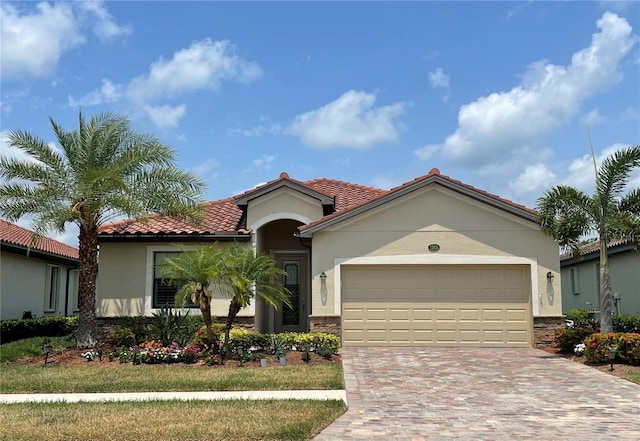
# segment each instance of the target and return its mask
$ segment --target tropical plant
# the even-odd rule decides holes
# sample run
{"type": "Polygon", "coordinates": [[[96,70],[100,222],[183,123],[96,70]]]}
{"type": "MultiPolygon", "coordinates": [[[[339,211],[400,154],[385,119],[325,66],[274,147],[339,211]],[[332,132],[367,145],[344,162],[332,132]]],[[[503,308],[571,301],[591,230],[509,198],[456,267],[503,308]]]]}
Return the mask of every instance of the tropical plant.
{"type": "Polygon", "coordinates": [[[223,257],[223,252],[221,248],[210,246],[200,246],[188,249],[180,245],[175,245],[181,252],[178,256],[166,258],[157,267],[160,276],[169,279],[170,283],[181,281],[182,285],[178,290],[175,297],[175,306],[186,306],[188,300],[200,308],[205,325],[208,342],[213,343],[215,338],[212,328],[211,304],[212,294],[210,287],[212,278],[218,277],[220,263],[223,257]]]}
{"type": "Polygon", "coordinates": [[[29,155],[29,159],[0,157],[0,215],[13,222],[27,215],[33,215],[34,243],[38,236],[50,231],[64,232],[67,223],[75,223],[79,228],[79,286],[78,291],[80,318],[76,339],[78,348],[88,348],[96,345],[95,295],[98,266],[98,232],[101,225],[120,216],[143,218],[153,212],[198,222],[204,184],[195,174],[180,171],[175,165],[175,152],[152,135],[138,134],[131,129],[129,117],[106,113],[92,117],[87,121],[80,112],[77,130],[67,131],[50,117],[50,122],[60,148],[52,147],[43,140],[25,131],[15,131],[8,135],[9,145],[29,155]]]}
{"type": "Polygon", "coordinates": [[[277,309],[283,304],[291,307],[288,290],[281,284],[280,277],[286,274],[283,270],[277,267],[275,260],[265,254],[255,254],[252,247],[236,243],[224,249],[224,256],[220,263],[218,272],[213,280],[212,287],[214,292],[231,298],[226,321],[224,353],[228,352],[229,336],[232,326],[240,310],[250,305],[252,300],[256,297],[260,297],[268,304],[277,309]]]}
{"type": "Polygon", "coordinates": [[[631,172],[640,166],[640,146],[623,148],[607,157],[598,168],[593,154],[596,185],[595,193],[591,196],[571,186],[561,185],[549,189],[538,201],[537,207],[539,223],[543,232],[556,239],[561,247],[571,251],[577,256],[581,256],[580,241],[586,236],[594,233],[598,235],[600,254],[600,333],[612,332],[612,316],[613,304],[610,275],[608,264],[608,245],[612,240],[619,239],[628,241],[637,247],[640,243],[640,188],[632,189],[623,195],[631,172]]]}

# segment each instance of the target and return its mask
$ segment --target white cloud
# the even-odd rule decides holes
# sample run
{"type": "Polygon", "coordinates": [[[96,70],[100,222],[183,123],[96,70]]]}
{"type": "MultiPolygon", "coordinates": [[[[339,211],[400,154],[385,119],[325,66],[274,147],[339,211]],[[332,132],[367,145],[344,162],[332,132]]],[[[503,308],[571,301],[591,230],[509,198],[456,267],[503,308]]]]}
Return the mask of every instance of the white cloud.
{"type": "Polygon", "coordinates": [[[273,155],[262,155],[260,158],[253,160],[253,163],[256,168],[270,169],[271,165],[275,158],[273,155]]]}
{"type": "MultiPolygon", "coordinates": [[[[460,162],[480,167],[522,156],[525,150],[530,150],[537,140],[554,128],[567,123],[575,116],[584,100],[608,89],[622,78],[618,64],[628,54],[636,39],[628,22],[615,14],[607,12],[596,22],[600,31],[594,34],[590,46],[573,54],[570,64],[565,67],[542,61],[532,63],[521,84],[507,92],[493,93],[461,107],[458,116],[458,129],[447,137],[441,147],[445,155],[460,162]]],[[[415,153],[420,156],[420,150],[415,153]]]]}
{"type": "Polygon", "coordinates": [[[450,77],[444,73],[443,68],[439,67],[433,72],[429,72],[429,82],[433,88],[442,88],[449,89],[449,83],[450,77]]]}
{"type": "Polygon", "coordinates": [[[441,150],[441,146],[432,144],[431,145],[427,145],[421,148],[414,151],[417,157],[421,160],[426,160],[430,158],[436,153],[441,150]]]}
{"type": "Polygon", "coordinates": [[[131,81],[128,91],[129,96],[136,102],[141,102],[160,97],[172,97],[202,89],[217,90],[223,81],[236,81],[244,83],[248,83],[261,77],[262,71],[257,63],[243,59],[235,54],[235,47],[228,41],[213,41],[208,39],[192,43],[190,47],[175,52],[172,59],[168,61],[162,58],[152,64],[149,73],[138,77],[131,81]]]}
{"type": "Polygon", "coordinates": [[[68,97],[68,106],[71,107],[90,106],[99,105],[103,103],[118,101],[121,97],[122,93],[122,86],[114,83],[107,79],[103,79],[101,87],[87,94],[76,100],[70,95],[68,97]]]}
{"type": "MultiPolygon", "coordinates": [[[[595,190],[595,174],[593,160],[591,154],[586,154],[581,157],[574,159],[570,164],[568,168],[568,174],[560,183],[564,185],[569,185],[577,188],[590,194],[595,190]]],[[[630,146],[627,144],[615,143],[602,150],[600,154],[596,156],[596,164],[598,168],[603,160],[617,151],[630,146]]],[[[636,171],[632,176],[640,176],[640,171],[636,171]]]]}
{"type": "Polygon", "coordinates": [[[208,178],[217,177],[218,173],[210,173],[215,169],[219,167],[220,165],[218,161],[212,158],[207,158],[205,161],[189,169],[192,172],[199,176],[205,176],[208,178]]]}
{"type": "Polygon", "coordinates": [[[264,135],[264,134],[277,135],[283,132],[283,127],[279,124],[275,123],[267,126],[262,124],[257,126],[252,127],[248,129],[243,129],[237,128],[228,130],[227,133],[229,136],[233,136],[240,135],[250,137],[260,137],[264,135]]]}
{"type": "Polygon", "coordinates": [[[144,105],[143,108],[152,121],[156,126],[161,128],[168,127],[177,127],[180,120],[186,113],[186,105],[182,104],[176,106],[162,105],[158,106],[144,105]]]}
{"type": "Polygon", "coordinates": [[[536,192],[541,192],[552,186],[556,178],[555,174],[544,164],[536,164],[527,167],[515,180],[509,182],[509,186],[513,193],[519,196],[529,193],[536,192]]]}
{"type": "Polygon", "coordinates": [[[90,15],[92,20],[92,27],[95,35],[102,39],[108,39],[131,34],[132,30],[130,25],[120,25],[115,22],[111,14],[107,11],[104,1],[97,1],[83,1],[78,3],[80,10],[90,15]]]}
{"type": "Polygon", "coordinates": [[[127,96],[137,107],[141,108],[150,116],[153,123],[160,127],[177,126],[178,122],[186,114],[186,106],[182,104],[173,107],[166,105],[154,105],[150,103],[162,99],[173,98],[200,90],[219,90],[223,81],[232,81],[247,83],[259,79],[262,74],[262,70],[258,64],[252,61],[248,61],[235,54],[235,46],[228,41],[214,41],[210,39],[195,42],[187,48],[175,52],[172,58],[168,61],[161,57],[150,66],[149,72],[133,79],[129,84],[127,90],[127,96]]]}
{"type": "Polygon", "coordinates": [[[376,94],[350,90],[334,101],[318,109],[296,116],[294,121],[288,129],[288,133],[299,136],[306,145],[319,148],[342,147],[365,149],[377,143],[397,141],[398,135],[393,119],[404,113],[405,103],[399,103],[375,108],[376,94]]]}
{"type": "Polygon", "coordinates": [[[30,13],[23,13],[11,5],[6,4],[0,5],[0,34],[2,53],[1,71],[3,76],[12,78],[25,76],[38,78],[46,76],[55,70],[59,59],[63,53],[85,42],[85,40],[78,27],[71,5],[67,3],[57,3],[51,4],[43,2],[36,5],[37,11],[30,13]]]}
{"type": "Polygon", "coordinates": [[[582,123],[588,126],[593,126],[601,123],[605,121],[605,118],[600,114],[598,109],[596,108],[595,108],[581,118],[581,123],[582,123]]]}
{"type": "Polygon", "coordinates": [[[444,73],[443,68],[439,67],[433,72],[429,72],[429,81],[433,89],[442,88],[446,90],[445,96],[443,94],[442,100],[446,103],[449,99],[449,83],[450,77],[444,73]]]}

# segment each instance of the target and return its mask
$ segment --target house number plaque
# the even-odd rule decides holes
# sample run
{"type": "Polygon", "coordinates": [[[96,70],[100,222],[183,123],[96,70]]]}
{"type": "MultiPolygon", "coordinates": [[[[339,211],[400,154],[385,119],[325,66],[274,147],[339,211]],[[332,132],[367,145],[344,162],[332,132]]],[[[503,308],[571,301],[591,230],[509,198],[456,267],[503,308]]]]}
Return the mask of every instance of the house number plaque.
{"type": "Polygon", "coordinates": [[[428,250],[431,252],[438,252],[440,249],[440,245],[438,244],[429,244],[428,246],[428,250]]]}

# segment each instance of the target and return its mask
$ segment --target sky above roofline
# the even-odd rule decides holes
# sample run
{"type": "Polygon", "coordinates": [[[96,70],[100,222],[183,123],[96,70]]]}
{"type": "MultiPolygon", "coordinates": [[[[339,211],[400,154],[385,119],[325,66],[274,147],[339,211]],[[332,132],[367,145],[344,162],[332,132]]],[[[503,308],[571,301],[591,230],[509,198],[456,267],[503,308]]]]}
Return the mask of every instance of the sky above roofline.
{"type": "MultiPolygon", "coordinates": [[[[208,183],[207,199],[214,200],[234,196],[286,173],[299,182],[323,177],[384,189],[395,187],[438,167],[444,175],[529,207],[553,184],[570,184],[590,192],[594,185],[587,126],[598,161],[619,148],[640,143],[640,3],[634,2],[20,2],[4,1],[1,5],[1,23],[0,156],[21,155],[8,146],[6,136],[12,130],[28,130],[48,142],[55,141],[47,118],[51,116],[70,130],[76,125],[79,109],[89,115],[110,110],[129,114],[136,131],[153,133],[178,151],[179,166],[199,174],[208,183]]],[[[72,229],[56,238],[75,246],[77,232],[72,229]]],[[[640,173],[635,172],[629,185],[640,187],[640,173]]]]}

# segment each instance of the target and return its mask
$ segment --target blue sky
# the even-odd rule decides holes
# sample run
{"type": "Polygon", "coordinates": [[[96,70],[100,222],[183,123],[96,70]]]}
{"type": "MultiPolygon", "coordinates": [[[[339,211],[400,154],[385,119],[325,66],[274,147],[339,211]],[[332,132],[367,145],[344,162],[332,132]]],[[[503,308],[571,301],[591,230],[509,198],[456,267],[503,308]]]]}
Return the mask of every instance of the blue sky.
{"type": "MultiPolygon", "coordinates": [[[[624,146],[640,144],[640,2],[175,2],[1,2],[2,35],[0,108],[2,139],[0,155],[20,155],[7,145],[6,136],[12,130],[25,129],[49,142],[54,140],[48,120],[50,115],[69,130],[75,126],[79,109],[88,115],[110,110],[131,115],[134,130],[153,133],[178,151],[180,167],[196,172],[208,183],[207,200],[229,197],[277,177],[282,170],[298,181],[325,177],[387,189],[425,174],[435,166],[446,175],[530,207],[552,185],[569,183],[590,192],[593,176],[586,125],[589,129],[599,159],[624,146]]],[[[75,245],[73,228],[64,235],[51,236],[75,245]]],[[[631,185],[640,186],[640,173],[635,173],[631,185]]]]}

